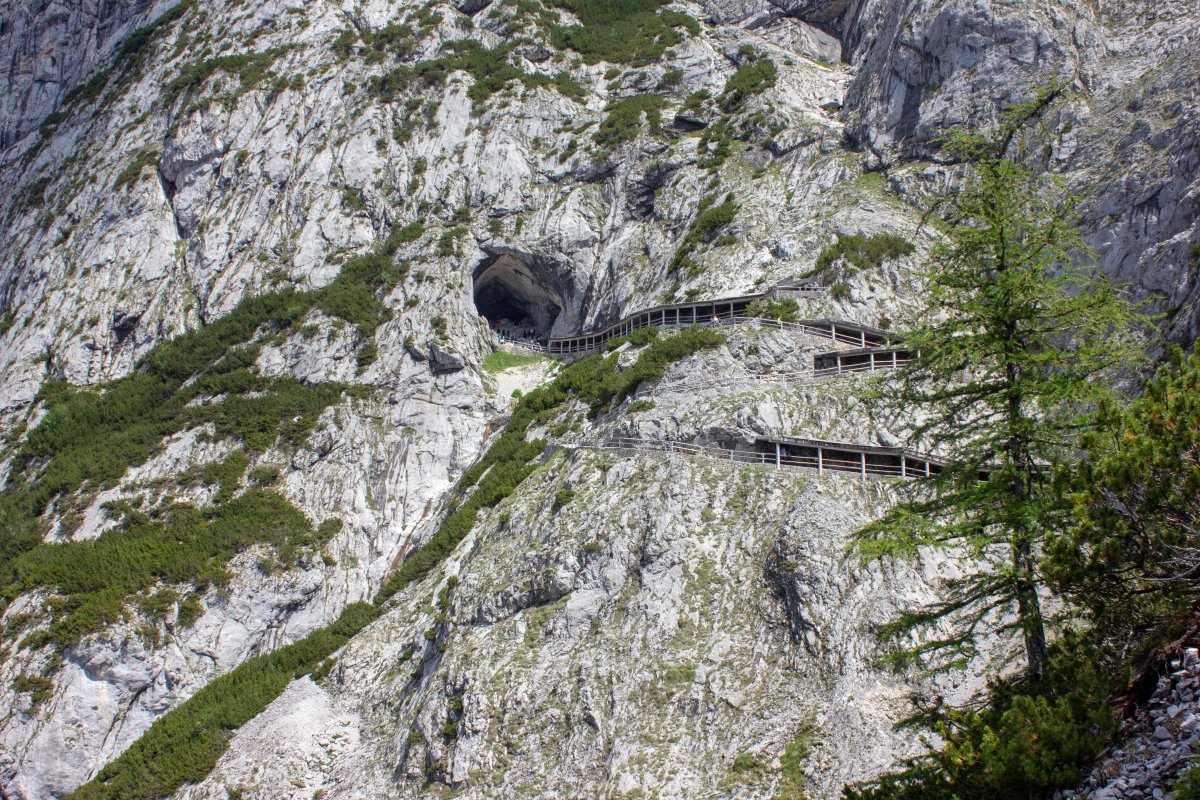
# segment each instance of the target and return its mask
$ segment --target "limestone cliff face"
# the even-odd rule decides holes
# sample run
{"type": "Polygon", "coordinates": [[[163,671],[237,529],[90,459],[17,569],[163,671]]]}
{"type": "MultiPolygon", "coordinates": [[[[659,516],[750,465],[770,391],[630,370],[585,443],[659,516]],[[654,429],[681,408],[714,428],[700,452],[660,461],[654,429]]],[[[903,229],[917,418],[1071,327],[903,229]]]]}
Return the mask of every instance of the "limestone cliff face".
{"type": "Polygon", "coordinates": [[[35,129],[58,108],[70,91],[87,80],[90,74],[102,68],[105,62],[135,30],[147,24],[175,4],[175,0],[38,0],[34,2],[7,0],[0,7],[0,51],[3,55],[0,67],[0,149],[5,150],[35,129]]]}
{"type": "Polygon", "coordinates": [[[797,17],[826,27],[841,38],[855,67],[843,114],[849,139],[869,153],[875,167],[889,171],[919,194],[919,184],[943,185],[947,179],[937,138],[944,130],[987,124],[1004,104],[1022,99],[1031,87],[1057,79],[1071,98],[1059,121],[1064,132],[1050,156],[1051,165],[1068,176],[1073,188],[1088,193],[1083,222],[1103,273],[1131,286],[1167,317],[1167,329],[1176,340],[1191,341],[1200,333],[1200,300],[1194,247],[1200,240],[1200,117],[1195,92],[1200,46],[1194,34],[1200,19],[1194,2],[1061,2],[1034,4],[963,0],[948,3],[919,0],[782,0],[778,5],[797,17]]]}
{"type": "MultiPolygon", "coordinates": [[[[495,340],[480,312],[518,305],[546,332],[573,333],[656,303],[752,292],[808,271],[837,233],[894,231],[914,240],[918,254],[848,276],[837,295],[805,301],[804,314],[882,324],[901,322],[914,289],[912,268],[928,243],[914,200],[948,176],[929,141],[941,125],[982,119],[1046,67],[1078,83],[1073,132],[1053,156],[1073,179],[1097,182],[1088,219],[1106,271],[1167,295],[1182,335],[1194,331],[1195,109],[1194,9],[1187,3],[1109,9],[1061,2],[1032,16],[1006,3],[841,2],[675,4],[704,23],[655,61],[637,68],[586,63],[514,4],[268,1],[185,4],[159,25],[171,3],[71,3],[14,9],[0,28],[0,424],[14,437],[0,449],[0,476],[10,479],[21,434],[46,411],[36,394],[48,379],[89,387],[126,375],[155,344],[214,322],[249,295],[328,287],[344,261],[418,219],[425,230],[397,248],[410,273],[381,298],[389,313],[372,336],[378,359],[362,358],[363,333],[314,308],[294,331],[263,341],[254,366],[263,375],[366,387],[326,409],[304,444],[252,453],[252,466],[280,469],[279,490],[314,522],[344,523],[325,547],[281,571],[264,569],[261,546],[233,558],[228,587],[205,590],[197,620],[149,619],[132,604],[123,620],[52,657],[6,636],[0,678],[0,794],[16,798],[60,797],[89,779],[170,709],[249,657],[297,640],[376,592],[400,558],[435,529],[452,483],[477,457],[511,406],[511,392],[537,385],[545,367],[496,374],[482,368],[495,340]],[[431,81],[407,76],[393,95],[379,88],[382,74],[456,52],[465,38],[504,56],[525,79],[480,94],[487,73],[462,62],[431,81]],[[738,68],[763,55],[777,67],[775,84],[736,102],[721,94],[738,68]],[[651,90],[664,97],[656,132],[641,112],[609,139],[611,105],[651,90]],[[733,195],[737,213],[706,241],[689,238],[701,209],[733,195]],[[44,671],[53,685],[36,704],[13,681],[44,671]]],[[[842,781],[869,776],[912,748],[889,730],[908,684],[873,668],[869,627],[953,566],[933,561],[909,572],[866,569],[845,556],[846,535],[890,500],[874,483],[579,450],[558,454],[515,495],[506,519],[489,515],[436,575],[399,595],[394,609],[350,644],[324,682],[299,681],[238,735],[211,779],[183,794],[219,797],[226,787],[271,795],[423,796],[426,779],[464,787],[475,797],[585,796],[644,788],[664,797],[769,796],[794,777],[778,759],[798,736],[813,740],[807,780],[817,795],[836,795],[842,781]],[[459,577],[446,618],[435,623],[429,604],[451,574],[459,577]],[[570,504],[554,508],[560,490],[577,492],[570,504]]],[[[749,328],[643,390],[655,406],[579,424],[584,433],[743,444],[755,434],[794,434],[890,445],[898,432],[860,401],[852,381],[780,389],[770,376],[800,368],[828,344],[749,328]]],[[[180,431],[118,481],[50,508],[41,521],[49,539],[92,539],[115,525],[104,504],[143,496],[238,449],[202,428],[180,431]]],[[[47,594],[28,591],[4,608],[5,624],[38,618],[47,594]]],[[[178,486],[177,501],[213,503],[214,488],[178,486]]]]}

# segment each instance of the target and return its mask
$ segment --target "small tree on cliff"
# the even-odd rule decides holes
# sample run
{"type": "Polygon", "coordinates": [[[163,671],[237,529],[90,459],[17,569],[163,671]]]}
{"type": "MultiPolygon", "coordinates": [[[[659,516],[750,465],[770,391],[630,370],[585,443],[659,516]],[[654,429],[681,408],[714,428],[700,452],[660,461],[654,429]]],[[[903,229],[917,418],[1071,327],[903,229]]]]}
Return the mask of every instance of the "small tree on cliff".
{"type": "Polygon", "coordinates": [[[1067,195],[1028,158],[1032,129],[1059,93],[1054,88],[1008,110],[992,133],[954,133],[945,142],[969,167],[965,186],[933,210],[946,223],[947,239],[930,254],[925,304],[904,336],[917,357],[882,386],[880,394],[911,421],[911,446],[944,454],[951,464],[939,474],[916,482],[907,500],[858,533],[856,548],[866,557],[915,556],[919,548],[950,548],[964,557],[964,575],[945,582],[936,603],[906,611],[881,632],[907,647],[890,657],[899,664],[919,663],[934,669],[962,664],[976,654],[977,637],[997,633],[1015,646],[1005,654],[1016,658],[1022,649],[1027,677],[1039,679],[1046,668],[1046,626],[1041,599],[1041,561],[1047,540],[1069,511],[1053,479],[1055,468],[1074,458],[1079,437],[1089,426],[1089,413],[1108,393],[1111,370],[1138,362],[1139,353],[1127,334],[1136,324],[1136,315],[1107,282],[1094,276],[1076,223],[1076,198],[1067,195]]]}

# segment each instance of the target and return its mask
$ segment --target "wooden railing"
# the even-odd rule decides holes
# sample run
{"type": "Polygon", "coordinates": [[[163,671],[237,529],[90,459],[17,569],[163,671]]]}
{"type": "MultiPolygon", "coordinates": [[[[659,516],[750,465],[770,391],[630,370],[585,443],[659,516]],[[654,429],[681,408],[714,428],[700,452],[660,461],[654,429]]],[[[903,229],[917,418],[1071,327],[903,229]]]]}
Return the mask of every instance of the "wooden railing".
{"type": "Polygon", "coordinates": [[[612,450],[634,453],[647,451],[709,458],[730,463],[785,468],[811,469],[821,473],[828,471],[854,473],[864,479],[870,476],[907,478],[934,475],[944,467],[943,462],[925,455],[898,448],[889,448],[828,441],[779,438],[761,438],[755,440],[756,450],[741,450],[684,442],[616,437],[559,442],[560,447],[612,450]]]}
{"type": "Polygon", "coordinates": [[[887,346],[894,337],[882,330],[857,323],[833,320],[814,319],[795,322],[752,316],[736,312],[720,311],[693,319],[692,315],[681,314],[679,308],[669,314],[664,308],[640,313],[615,325],[595,333],[573,337],[557,337],[549,339],[546,351],[551,355],[571,355],[587,353],[600,349],[607,341],[645,327],[672,328],[685,328],[694,326],[711,327],[749,323],[756,323],[764,327],[786,330],[831,339],[837,342],[865,347],[872,346],[887,346]]]}

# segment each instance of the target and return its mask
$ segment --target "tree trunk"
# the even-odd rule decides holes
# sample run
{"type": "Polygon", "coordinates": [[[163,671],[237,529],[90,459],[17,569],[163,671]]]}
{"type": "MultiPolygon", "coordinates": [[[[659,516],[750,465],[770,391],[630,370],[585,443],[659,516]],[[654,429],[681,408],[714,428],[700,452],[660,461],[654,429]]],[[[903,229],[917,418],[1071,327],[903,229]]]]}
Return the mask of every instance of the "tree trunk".
{"type": "Polygon", "coordinates": [[[1035,680],[1040,680],[1044,675],[1046,655],[1046,641],[1043,616],[1041,611],[1035,576],[1035,567],[1028,536],[1025,532],[1017,536],[1013,543],[1013,562],[1016,584],[1016,596],[1027,661],[1027,674],[1035,680]]]}

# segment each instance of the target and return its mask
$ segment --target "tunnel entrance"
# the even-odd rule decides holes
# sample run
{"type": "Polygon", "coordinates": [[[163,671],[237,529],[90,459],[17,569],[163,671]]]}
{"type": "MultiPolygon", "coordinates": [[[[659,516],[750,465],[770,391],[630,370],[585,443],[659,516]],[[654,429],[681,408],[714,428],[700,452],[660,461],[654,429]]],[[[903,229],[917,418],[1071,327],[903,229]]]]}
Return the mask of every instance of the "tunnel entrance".
{"type": "Polygon", "coordinates": [[[478,311],[498,334],[512,338],[535,340],[544,339],[550,335],[563,310],[554,274],[532,258],[511,252],[500,252],[489,255],[476,269],[474,279],[474,299],[478,311]]]}

